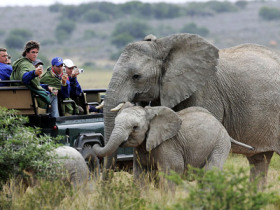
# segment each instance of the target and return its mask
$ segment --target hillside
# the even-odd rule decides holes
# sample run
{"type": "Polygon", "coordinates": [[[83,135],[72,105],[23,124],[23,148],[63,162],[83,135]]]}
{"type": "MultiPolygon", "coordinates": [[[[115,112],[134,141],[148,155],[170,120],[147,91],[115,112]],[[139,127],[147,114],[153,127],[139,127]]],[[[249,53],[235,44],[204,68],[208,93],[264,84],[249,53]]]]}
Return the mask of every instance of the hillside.
{"type": "MultiPolygon", "coordinates": [[[[0,7],[0,12],[1,16],[0,23],[0,47],[5,47],[5,42],[10,30],[17,28],[22,28],[30,30],[34,36],[31,38],[41,43],[40,56],[49,60],[55,56],[60,56],[64,58],[70,58],[80,65],[87,63],[91,63],[97,68],[108,69],[112,69],[115,62],[110,60],[111,54],[119,51],[110,42],[111,33],[117,23],[127,18],[125,17],[101,23],[93,23],[77,22],[76,27],[70,39],[58,44],[55,38],[55,29],[59,21],[59,13],[54,13],[49,11],[49,7],[0,7]],[[87,30],[92,30],[97,34],[93,38],[84,39],[84,33],[87,30]]],[[[223,48],[249,42],[268,46],[277,50],[280,48],[280,21],[264,21],[258,15],[259,8],[266,6],[280,8],[280,1],[276,2],[249,2],[246,8],[236,12],[222,13],[211,16],[195,16],[193,17],[187,16],[171,19],[153,19],[144,21],[153,28],[153,34],[160,36],[157,32],[164,29],[167,34],[178,33],[184,24],[194,22],[200,27],[207,27],[210,33],[206,38],[213,43],[219,48],[223,48]],[[271,41],[275,41],[272,46],[271,41]]],[[[21,53],[21,49],[17,51],[9,51],[13,56],[13,61],[21,53]]]]}

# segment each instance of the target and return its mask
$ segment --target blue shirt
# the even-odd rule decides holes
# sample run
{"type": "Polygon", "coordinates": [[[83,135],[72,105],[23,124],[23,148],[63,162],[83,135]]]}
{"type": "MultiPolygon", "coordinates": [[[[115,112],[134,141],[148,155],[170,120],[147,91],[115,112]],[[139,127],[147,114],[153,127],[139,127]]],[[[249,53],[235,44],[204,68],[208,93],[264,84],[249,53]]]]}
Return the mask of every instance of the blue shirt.
{"type": "MultiPolygon", "coordinates": [[[[12,70],[13,70],[11,65],[3,64],[5,63],[0,63],[0,80],[9,80],[10,78],[10,74],[11,76],[12,70]]],[[[6,86],[9,84],[0,83],[0,86],[6,86]]]]}

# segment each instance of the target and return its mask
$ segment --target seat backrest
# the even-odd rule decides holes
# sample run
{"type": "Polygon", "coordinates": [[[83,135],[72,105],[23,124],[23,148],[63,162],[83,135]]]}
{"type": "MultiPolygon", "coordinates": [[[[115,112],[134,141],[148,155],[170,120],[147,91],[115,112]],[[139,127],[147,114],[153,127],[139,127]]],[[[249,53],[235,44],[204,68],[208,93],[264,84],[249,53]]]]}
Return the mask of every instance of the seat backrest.
{"type": "Polygon", "coordinates": [[[9,109],[14,109],[18,110],[20,114],[26,115],[37,114],[37,109],[38,107],[36,102],[35,104],[35,99],[32,98],[32,93],[27,87],[23,86],[3,86],[5,87],[0,87],[0,106],[5,107],[9,109]]]}

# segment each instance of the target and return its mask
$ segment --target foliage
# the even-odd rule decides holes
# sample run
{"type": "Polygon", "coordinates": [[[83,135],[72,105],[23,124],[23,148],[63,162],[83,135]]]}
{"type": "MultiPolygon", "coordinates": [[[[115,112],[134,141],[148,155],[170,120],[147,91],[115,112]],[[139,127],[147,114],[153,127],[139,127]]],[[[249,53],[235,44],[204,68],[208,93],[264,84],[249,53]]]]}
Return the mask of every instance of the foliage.
{"type": "Polygon", "coordinates": [[[119,48],[123,47],[134,40],[134,37],[131,35],[127,33],[121,33],[121,34],[114,36],[111,42],[114,45],[119,48]]]}
{"type": "Polygon", "coordinates": [[[205,4],[206,7],[216,12],[216,13],[233,12],[237,11],[238,9],[235,5],[228,1],[207,1],[205,4]]]}
{"type": "Polygon", "coordinates": [[[72,32],[74,31],[75,27],[75,22],[71,20],[69,20],[65,19],[61,21],[57,26],[55,31],[55,35],[58,41],[61,42],[62,42],[70,37],[72,32]]]}
{"type": "Polygon", "coordinates": [[[236,6],[242,9],[246,8],[248,4],[248,2],[244,0],[238,0],[240,1],[236,1],[235,4],[236,6]]]}
{"type": "Polygon", "coordinates": [[[0,169],[0,184],[4,183],[11,177],[15,178],[28,176],[33,172],[35,176],[42,177],[47,176],[51,178],[55,173],[55,169],[58,165],[53,163],[54,157],[50,152],[56,147],[55,142],[47,136],[42,136],[38,137],[39,130],[31,127],[24,126],[28,121],[27,117],[23,117],[19,115],[16,115],[16,111],[0,107],[0,169]]]}
{"type": "Polygon", "coordinates": [[[116,25],[111,37],[118,36],[121,34],[125,34],[129,35],[135,39],[142,39],[148,34],[151,29],[149,25],[148,25],[144,22],[137,20],[127,21],[121,22],[116,25]]]}
{"type": "Polygon", "coordinates": [[[178,184],[184,187],[188,191],[189,195],[188,197],[181,200],[172,207],[175,209],[256,209],[260,209],[274,203],[275,205],[279,199],[276,192],[259,191],[257,187],[257,182],[250,182],[249,177],[246,173],[246,171],[243,167],[237,170],[233,169],[225,171],[213,170],[205,172],[201,169],[191,168],[191,172],[187,179],[196,180],[196,185],[182,180],[178,175],[172,175],[168,178],[173,179],[178,184]]]}
{"type": "Polygon", "coordinates": [[[190,23],[185,25],[184,25],[180,32],[184,33],[188,33],[197,34],[203,36],[207,36],[209,34],[209,30],[205,27],[199,27],[194,23],[190,23]]]}
{"type": "Polygon", "coordinates": [[[60,3],[56,3],[54,4],[49,6],[49,11],[52,12],[59,12],[63,10],[61,9],[65,6],[64,5],[60,3]]]}
{"type": "Polygon", "coordinates": [[[153,5],[154,9],[153,10],[154,17],[157,19],[169,18],[173,18],[177,17],[181,15],[180,11],[180,7],[176,5],[163,3],[158,3],[153,5]]]}
{"type": "Polygon", "coordinates": [[[26,192],[23,185],[22,187],[22,183],[18,184],[12,179],[11,179],[8,184],[4,186],[4,188],[0,194],[0,209],[22,209],[20,210],[29,209],[41,209],[43,205],[44,207],[48,205],[48,209],[55,209],[55,207],[60,205],[60,204],[67,196],[72,197],[73,195],[73,188],[61,180],[54,180],[50,181],[42,179],[38,180],[38,182],[35,187],[26,192]],[[11,185],[11,188],[15,189],[14,192],[7,187],[11,185]]]}
{"type": "Polygon", "coordinates": [[[108,180],[99,183],[97,187],[99,193],[96,199],[97,200],[96,204],[95,209],[104,209],[105,206],[109,206],[111,210],[112,209],[145,209],[145,206],[148,204],[146,200],[142,198],[141,194],[141,190],[139,186],[135,184],[133,180],[129,179],[125,179],[117,180],[114,179],[114,172],[112,172],[109,176],[108,180]]]}
{"type": "Polygon", "coordinates": [[[108,15],[107,15],[104,13],[97,10],[91,10],[87,12],[84,15],[84,19],[88,22],[92,23],[105,22],[103,21],[108,20],[108,15]]]}
{"type": "Polygon", "coordinates": [[[189,4],[184,13],[187,15],[192,16],[211,16],[215,14],[215,13],[234,12],[238,10],[238,7],[230,2],[228,1],[220,2],[222,1],[208,1],[203,3],[201,2],[193,2],[189,4]]]}
{"type": "Polygon", "coordinates": [[[280,18],[280,10],[276,8],[264,7],[266,6],[262,7],[261,7],[259,11],[259,15],[262,19],[270,21],[271,20],[279,20],[280,18]]]}
{"type": "Polygon", "coordinates": [[[24,48],[23,47],[26,41],[30,40],[32,37],[32,33],[29,31],[25,29],[14,29],[9,32],[8,36],[5,41],[5,46],[6,44],[7,48],[18,49],[24,48]]]}

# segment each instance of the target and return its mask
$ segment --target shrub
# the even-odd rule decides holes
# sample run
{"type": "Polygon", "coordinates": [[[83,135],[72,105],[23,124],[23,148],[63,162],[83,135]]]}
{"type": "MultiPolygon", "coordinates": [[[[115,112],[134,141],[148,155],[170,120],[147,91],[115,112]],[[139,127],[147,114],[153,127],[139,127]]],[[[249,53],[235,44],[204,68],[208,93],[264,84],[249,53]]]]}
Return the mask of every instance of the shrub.
{"type": "Polygon", "coordinates": [[[87,22],[94,23],[102,22],[106,20],[108,20],[108,15],[104,13],[97,10],[91,10],[89,11],[84,14],[84,18],[87,22]]]}
{"type": "Polygon", "coordinates": [[[123,47],[134,40],[134,36],[133,38],[130,34],[126,33],[121,33],[123,34],[120,34],[114,37],[113,38],[111,42],[114,45],[119,48],[123,47]]]}
{"type": "Polygon", "coordinates": [[[55,169],[58,166],[52,162],[53,158],[50,153],[56,146],[54,141],[47,136],[42,136],[38,137],[39,130],[31,127],[24,126],[28,121],[28,117],[23,117],[19,115],[16,115],[16,111],[0,107],[0,169],[0,184],[5,183],[9,178],[13,177],[15,178],[28,176],[31,171],[35,176],[40,177],[44,177],[46,176],[50,178],[55,175],[55,169]]]}
{"type": "Polygon", "coordinates": [[[248,2],[244,0],[238,0],[240,1],[236,1],[235,4],[236,6],[242,9],[244,9],[248,4],[248,2]]]}
{"type": "Polygon", "coordinates": [[[216,1],[209,1],[205,3],[205,5],[208,9],[209,8],[217,13],[229,12],[233,12],[238,10],[238,9],[235,5],[228,1],[222,1],[224,2],[216,1]]]}
{"type": "Polygon", "coordinates": [[[148,33],[149,35],[150,27],[146,23],[141,21],[136,20],[134,21],[129,21],[121,22],[116,25],[114,30],[112,34],[112,36],[117,36],[121,34],[128,34],[134,38],[137,39],[143,39],[148,33]]]}
{"type": "Polygon", "coordinates": [[[55,35],[58,41],[62,42],[70,37],[72,32],[74,31],[75,27],[75,22],[73,21],[64,19],[64,20],[61,21],[57,26],[55,31],[55,35]]]}
{"type": "Polygon", "coordinates": [[[191,23],[184,25],[182,29],[181,28],[180,32],[185,33],[199,34],[199,35],[203,36],[207,36],[209,34],[209,30],[207,28],[203,27],[199,27],[194,23],[191,23]]]}
{"type": "Polygon", "coordinates": [[[30,40],[32,37],[32,33],[29,31],[25,29],[14,29],[9,32],[8,36],[5,41],[5,46],[6,44],[7,48],[19,49],[23,48],[24,45],[26,41],[30,40]]]}
{"type": "Polygon", "coordinates": [[[234,168],[227,171],[212,170],[205,173],[202,169],[197,169],[191,168],[191,172],[187,179],[193,178],[197,181],[196,185],[182,180],[178,175],[171,175],[170,178],[174,180],[178,184],[184,187],[189,193],[188,197],[181,200],[174,205],[173,209],[253,209],[257,210],[277,202],[278,197],[276,192],[258,191],[257,184],[256,182],[250,182],[245,169],[241,168],[236,171],[234,168]]]}
{"type": "Polygon", "coordinates": [[[262,7],[261,7],[259,11],[259,15],[262,19],[270,21],[271,20],[276,20],[280,19],[280,10],[276,8],[262,7]]]}
{"type": "Polygon", "coordinates": [[[55,3],[55,4],[49,6],[49,11],[51,12],[55,12],[53,13],[57,12],[61,12],[64,6],[64,5],[59,3],[55,3]]]}
{"type": "Polygon", "coordinates": [[[96,36],[96,35],[95,31],[91,30],[85,30],[84,33],[83,38],[88,40],[89,39],[90,39],[96,36]]]}
{"type": "Polygon", "coordinates": [[[163,3],[156,3],[158,4],[154,4],[153,9],[153,13],[155,18],[159,19],[168,18],[173,18],[177,17],[181,15],[180,11],[180,7],[176,5],[163,3]]]}

